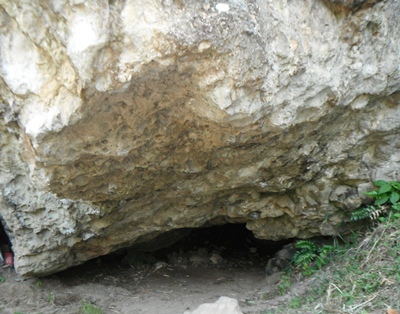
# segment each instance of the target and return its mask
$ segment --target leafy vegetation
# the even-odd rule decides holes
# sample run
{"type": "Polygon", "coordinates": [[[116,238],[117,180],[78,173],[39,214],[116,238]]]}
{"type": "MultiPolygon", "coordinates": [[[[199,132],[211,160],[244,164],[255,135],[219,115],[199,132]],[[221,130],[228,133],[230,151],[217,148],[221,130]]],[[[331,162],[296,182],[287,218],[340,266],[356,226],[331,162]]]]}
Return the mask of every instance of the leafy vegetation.
{"type": "Polygon", "coordinates": [[[53,293],[51,292],[49,292],[48,299],[49,302],[54,305],[54,302],[55,298],[53,293]]]}
{"type": "Polygon", "coordinates": [[[369,219],[374,220],[386,221],[388,219],[396,219],[400,218],[400,182],[394,181],[390,181],[378,180],[373,182],[376,187],[379,187],[379,189],[366,192],[365,194],[375,200],[374,204],[369,206],[363,207],[352,212],[350,218],[351,221],[357,221],[369,218],[369,219]]]}
{"type": "Polygon", "coordinates": [[[81,314],[103,314],[103,310],[100,308],[94,305],[90,302],[84,302],[82,303],[81,314]]]}
{"type": "Polygon", "coordinates": [[[295,266],[300,269],[304,276],[308,276],[312,274],[316,271],[329,263],[334,253],[338,253],[340,250],[339,246],[328,245],[318,246],[313,242],[309,240],[299,240],[294,246],[300,250],[295,253],[292,261],[295,266]]]}
{"type": "Polygon", "coordinates": [[[283,272],[281,276],[280,281],[277,286],[278,292],[282,295],[288,292],[292,285],[291,278],[291,273],[289,272],[283,272]]]}
{"type": "MultiPolygon", "coordinates": [[[[287,292],[288,299],[279,306],[267,310],[262,314],[300,313],[384,313],[387,308],[400,309],[400,250],[400,219],[391,219],[374,227],[374,229],[356,239],[351,239],[354,243],[351,247],[344,250],[343,254],[332,254],[329,264],[307,277],[308,289],[297,295],[295,287],[306,279],[302,274],[292,271],[290,280],[291,285],[287,292]],[[297,302],[301,297],[303,302],[297,302]]],[[[286,286],[289,280],[285,278],[286,286]]]]}
{"type": "MultiPolygon", "coordinates": [[[[365,234],[353,234],[354,238],[348,239],[347,246],[329,245],[319,246],[308,240],[299,241],[296,245],[299,250],[294,257],[293,261],[294,269],[285,271],[282,283],[289,298],[281,305],[267,310],[262,314],[295,313],[382,313],[389,308],[400,310],[400,235],[400,182],[379,180],[374,183],[379,189],[365,193],[375,200],[374,204],[360,209],[352,213],[352,221],[355,221],[368,218],[378,222],[365,234]],[[306,275],[309,283],[309,289],[301,294],[296,294],[296,283],[304,280],[306,275]]],[[[278,294],[282,292],[278,285],[278,294]]]]}

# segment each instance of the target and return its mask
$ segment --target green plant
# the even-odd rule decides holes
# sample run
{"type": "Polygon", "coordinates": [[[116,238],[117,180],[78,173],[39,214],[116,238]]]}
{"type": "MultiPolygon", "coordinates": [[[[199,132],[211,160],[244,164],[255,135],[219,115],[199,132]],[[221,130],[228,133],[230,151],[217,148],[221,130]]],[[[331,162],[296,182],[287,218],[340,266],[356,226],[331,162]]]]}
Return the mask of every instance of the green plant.
{"type": "MultiPolygon", "coordinates": [[[[377,224],[372,228],[354,233],[351,238],[346,238],[345,245],[332,244],[335,248],[335,254],[330,254],[329,263],[323,269],[317,270],[310,276],[306,278],[294,271],[290,272],[291,278],[286,277],[279,283],[282,287],[277,291],[281,294],[286,293],[287,300],[276,307],[267,309],[262,314],[332,313],[346,313],[351,314],[360,313],[384,313],[386,308],[400,309],[400,241],[400,219],[389,219],[384,223],[377,224]],[[287,283],[299,281],[305,290],[296,290],[289,293],[287,288],[283,289],[287,283]],[[302,302],[298,303],[298,297],[302,297],[302,302]]],[[[318,245],[312,242],[311,245],[301,245],[318,256],[318,245]]],[[[311,261],[308,267],[314,267],[315,261],[311,261]]]]}
{"type": "Polygon", "coordinates": [[[295,309],[300,308],[303,302],[304,302],[304,298],[299,296],[300,297],[295,297],[290,300],[290,308],[295,309]]]}
{"type": "Polygon", "coordinates": [[[49,292],[49,294],[48,299],[51,304],[54,304],[54,299],[55,301],[54,294],[51,292],[49,292]]]}
{"type": "Polygon", "coordinates": [[[388,202],[395,204],[400,200],[400,182],[392,181],[391,181],[378,180],[373,182],[375,186],[379,187],[379,190],[374,190],[364,193],[367,195],[375,199],[375,205],[382,205],[387,203],[388,202]]]}
{"type": "Polygon", "coordinates": [[[84,302],[82,303],[81,314],[103,314],[103,310],[101,308],[97,307],[90,302],[84,302]]]}
{"type": "Polygon", "coordinates": [[[5,278],[2,276],[0,276],[0,283],[4,283],[5,282],[5,278]]]}
{"type": "Polygon", "coordinates": [[[386,206],[368,205],[368,206],[357,209],[350,213],[350,221],[358,221],[363,220],[368,218],[372,220],[377,220],[383,213],[387,211],[386,206]]]}
{"type": "Polygon", "coordinates": [[[288,272],[283,272],[281,276],[280,280],[277,286],[277,287],[279,294],[283,295],[284,294],[289,290],[292,285],[291,280],[291,274],[288,272]]]}
{"type": "Polygon", "coordinates": [[[358,209],[354,211],[350,214],[350,221],[358,221],[363,220],[368,218],[372,220],[379,220],[382,222],[386,221],[389,219],[400,219],[400,182],[394,181],[390,181],[378,180],[373,182],[374,185],[380,189],[376,190],[372,190],[364,193],[375,200],[374,204],[364,207],[358,209]]]}
{"type": "Polygon", "coordinates": [[[331,258],[333,252],[337,251],[337,246],[328,245],[324,245],[319,248],[316,244],[309,240],[299,240],[294,246],[299,249],[295,254],[292,260],[295,266],[299,268],[304,276],[308,276],[312,274],[317,270],[328,264],[331,258]]]}

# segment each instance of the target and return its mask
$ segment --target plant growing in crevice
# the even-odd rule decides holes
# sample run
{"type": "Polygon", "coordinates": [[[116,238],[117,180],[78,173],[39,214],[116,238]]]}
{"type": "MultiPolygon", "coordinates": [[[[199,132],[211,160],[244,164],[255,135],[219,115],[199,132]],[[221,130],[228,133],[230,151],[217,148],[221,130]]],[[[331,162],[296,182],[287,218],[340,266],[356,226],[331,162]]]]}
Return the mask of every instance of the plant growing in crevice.
{"type": "Polygon", "coordinates": [[[396,219],[400,218],[400,182],[394,181],[390,181],[378,180],[373,182],[374,185],[380,189],[376,190],[370,190],[364,194],[376,200],[373,205],[369,205],[365,207],[360,208],[354,211],[350,215],[350,221],[358,221],[363,220],[368,218],[373,221],[378,220],[383,222],[389,219],[396,219]]]}

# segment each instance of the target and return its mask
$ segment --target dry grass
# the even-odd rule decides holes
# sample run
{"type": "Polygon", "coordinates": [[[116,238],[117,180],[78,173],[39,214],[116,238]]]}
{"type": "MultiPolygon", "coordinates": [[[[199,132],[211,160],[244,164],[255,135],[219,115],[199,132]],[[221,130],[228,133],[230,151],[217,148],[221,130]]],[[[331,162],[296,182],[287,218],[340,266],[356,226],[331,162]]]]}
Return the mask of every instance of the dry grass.
{"type": "Polygon", "coordinates": [[[304,295],[294,295],[286,304],[273,309],[269,309],[261,313],[359,313],[363,314],[370,313],[386,313],[387,309],[400,309],[400,219],[385,222],[378,225],[354,242],[352,246],[334,257],[329,265],[312,275],[309,289],[304,295]]]}

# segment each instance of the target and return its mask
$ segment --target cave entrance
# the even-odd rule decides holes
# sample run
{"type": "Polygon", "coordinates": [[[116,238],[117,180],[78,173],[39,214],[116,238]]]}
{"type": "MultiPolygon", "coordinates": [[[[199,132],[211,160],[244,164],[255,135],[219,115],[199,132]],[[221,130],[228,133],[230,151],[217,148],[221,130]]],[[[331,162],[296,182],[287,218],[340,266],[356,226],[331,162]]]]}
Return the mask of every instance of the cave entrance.
{"type": "Polygon", "coordinates": [[[68,285],[73,286],[86,283],[111,284],[136,292],[145,288],[151,290],[162,288],[186,296],[188,287],[195,287],[200,291],[208,291],[211,286],[223,295],[233,293],[234,286],[230,281],[240,284],[244,291],[252,289],[254,283],[260,284],[261,290],[266,273],[266,267],[272,257],[286,245],[293,242],[293,238],[282,241],[268,241],[255,238],[252,232],[246,228],[246,224],[227,224],[217,226],[194,228],[175,229],[160,235],[152,240],[102,256],[56,274],[55,277],[68,285]]]}
{"type": "Polygon", "coordinates": [[[226,224],[210,227],[177,229],[163,234],[151,241],[128,249],[124,252],[125,256],[122,259],[122,264],[129,265],[133,265],[142,262],[154,263],[160,261],[173,266],[194,267],[203,266],[254,266],[265,267],[270,258],[285,245],[291,243],[293,239],[278,241],[261,240],[256,238],[251,231],[246,228],[246,224],[226,224]],[[169,244],[162,248],[157,248],[157,245],[163,242],[169,244]]]}
{"type": "Polygon", "coordinates": [[[277,241],[257,239],[250,230],[246,229],[246,224],[227,224],[208,227],[175,229],[160,235],[148,242],[144,242],[129,248],[125,248],[87,262],[80,266],[74,267],[64,272],[62,276],[68,276],[76,271],[82,270],[92,272],[98,267],[102,269],[116,266],[127,269],[153,268],[158,265],[179,269],[194,268],[239,268],[246,269],[250,267],[264,270],[270,259],[283,248],[294,241],[294,239],[277,241]]]}
{"type": "Polygon", "coordinates": [[[7,265],[12,266],[13,264],[12,258],[10,258],[11,254],[11,248],[12,244],[5,230],[5,228],[3,224],[1,218],[0,220],[0,266],[5,265],[3,264],[7,265]]]}

